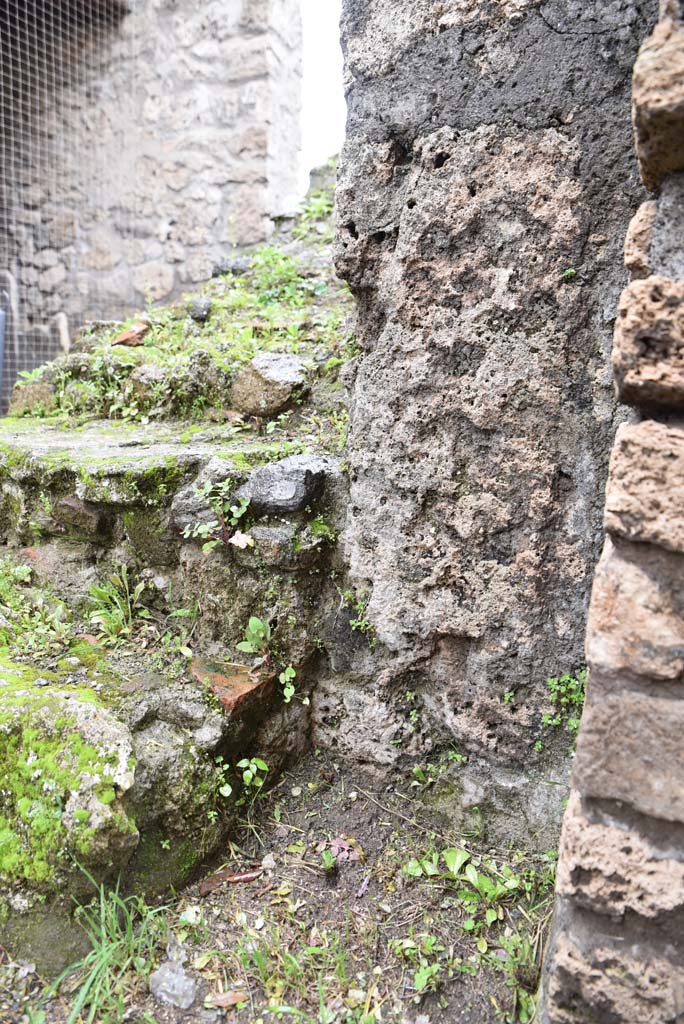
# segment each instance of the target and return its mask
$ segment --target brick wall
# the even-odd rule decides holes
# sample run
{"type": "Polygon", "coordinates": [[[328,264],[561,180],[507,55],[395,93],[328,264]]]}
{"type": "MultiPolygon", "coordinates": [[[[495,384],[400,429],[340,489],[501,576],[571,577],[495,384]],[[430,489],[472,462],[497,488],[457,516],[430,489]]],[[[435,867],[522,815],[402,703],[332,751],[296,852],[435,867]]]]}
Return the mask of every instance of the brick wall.
{"type": "Polygon", "coordinates": [[[593,587],[587,638],[590,681],[561,843],[554,931],[548,963],[542,1019],[548,1024],[607,1022],[614,1024],[670,1024],[684,1020],[684,597],[684,13],[680,0],[663,0],[660,23],[641,48],[633,74],[633,112],[636,147],[642,179],[657,197],[643,204],[630,225],[625,246],[625,263],[633,279],[620,298],[613,345],[613,365],[619,398],[636,410],[634,421],[619,427],[611,458],[604,517],[606,540],[593,587]]]}

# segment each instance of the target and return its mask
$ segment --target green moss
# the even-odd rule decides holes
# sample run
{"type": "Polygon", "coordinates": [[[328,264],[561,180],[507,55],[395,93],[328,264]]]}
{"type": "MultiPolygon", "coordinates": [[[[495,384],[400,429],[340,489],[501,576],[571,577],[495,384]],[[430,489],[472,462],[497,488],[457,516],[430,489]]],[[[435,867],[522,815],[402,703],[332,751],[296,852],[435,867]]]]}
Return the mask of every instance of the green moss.
{"type": "Polygon", "coordinates": [[[207,428],[201,424],[197,424],[185,429],[179,436],[180,443],[187,444],[198,434],[202,434],[207,428]]]}
{"type": "Polygon", "coordinates": [[[144,509],[135,509],[123,513],[122,518],[127,538],[138,558],[144,565],[155,565],[166,564],[169,558],[169,549],[171,540],[168,530],[168,512],[144,509]]]}
{"type": "Polygon", "coordinates": [[[90,688],[60,685],[56,673],[39,673],[50,685],[36,687],[37,671],[29,666],[12,662],[3,653],[0,657],[0,779],[0,880],[11,883],[20,880],[40,885],[51,882],[57,869],[70,853],[79,856],[87,854],[94,836],[93,830],[81,828],[89,821],[89,812],[83,808],[77,808],[74,817],[77,827],[71,834],[63,821],[67,802],[88,779],[99,780],[96,792],[102,803],[114,803],[113,773],[118,762],[117,753],[97,749],[83,738],[72,711],[74,703],[97,704],[98,696],[90,688]]]}
{"type": "MultiPolygon", "coordinates": [[[[29,454],[26,452],[6,442],[0,442],[0,464],[3,470],[8,471],[19,468],[25,468],[29,460],[29,454]]],[[[8,420],[4,420],[6,425],[8,420]]]]}
{"type": "Polygon", "coordinates": [[[170,886],[177,886],[189,880],[205,854],[205,837],[201,835],[185,837],[168,837],[160,827],[154,827],[143,830],[138,848],[128,870],[129,883],[132,889],[148,894],[160,894],[168,890],[170,886]]]}
{"type": "Polygon", "coordinates": [[[221,457],[229,460],[238,470],[248,472],[253,468],[253,463],[246,453],[242,452],[233,452],[229,453],[222,453],[221,457]]]}
{"type": "MultiPolygon", "coordinates": [[[[101,647],[82,641],[78,641],[70,647],[68,656],[73,657],[77,657],[83,666],[90,669],[97,669],[104,653],[101,647]]],[[[65,665],[65,669],[69,667],[65,665]]]]}

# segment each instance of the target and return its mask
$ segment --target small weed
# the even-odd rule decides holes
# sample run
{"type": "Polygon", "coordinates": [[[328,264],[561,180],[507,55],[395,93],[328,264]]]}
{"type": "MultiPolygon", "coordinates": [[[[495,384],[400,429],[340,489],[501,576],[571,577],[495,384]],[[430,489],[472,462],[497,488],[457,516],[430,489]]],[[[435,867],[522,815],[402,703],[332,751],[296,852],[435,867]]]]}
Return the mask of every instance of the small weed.
{"type": "Polygon", "coordinates": [[[306,201],[301,210],[298,223],[292,230],[293,237],[300,240],[305,239],[310,235],[316,222],[327,220],[333,211],[334,197],[331,191],[321,189],[310,193],[307,197],[306,201]]]}
{"type": "Polygon", "coordinates": [[[326,523],[322,514],[319,514],[312,519],[309,525],[312,533],[314,537],[322,539],[332,544],[336,542],[337,538],[337,533],[330,525],[326,523]]]}
{"type": "Polygon", "coordinates": [[[144,582],[140,582],[131,588],[127,566],[122,564],[118,571],[111,574],[104,583],[92,585],[88,590],[94,608],[89,617],[91,623],[98,626],[106,643],[113,643],[122,637],[130,635],[134,622],[136,618],[149,618],[149,614],[143,605],[140,599],[145,587],[144,582]]]}
{"type": "Polygon", "coordinates": [[[369,646],[372,650],[377,642],[375,634],[375,627],[366,616],[366,610],[370,601],[370,592],[364,592],[358,596],[352,589],[341,592],[342,606],[352,611],[353,615],[349,620],[349,625],[354,632],[358,632],[366,637],[369,646]]]}
{"type": "Polygon", "coordinates": [[[468,758],[452,748],[442,756],[437,763],[429,762],[423,765],[414,765],[412,772],[413,779],[410,784],[411,788],[421,790],[435,784],[449,772],[450,766],[454,765],[461,766],[467,763],[468,758]]]}
{"type": "Polygon", "coordinates": [[[445,952],[445,947],[434,935],[426,934],[417,935],[412,931],[408,937],[392,940],[389,947],[399,956],[404,958],[414,967],[413,978],[413,987],[419,996],[431,991],[436,991],[439,986],[440,976],[447,965],[442,962],[442,956],[445,952]]]}
{"type": "Polygon", "coordinates": [[[244,639],[236,645],[239,651],[268,658],[271,638],[271,628],[268,622],[263,621],[256,616],[251,616],[244,632],[244,639]]]}
{"type": "Polygon", "coordinates": [[[244,789],[242,795],[236,800],[236,806],[242,806],[247,805],[250,813],[260,795],[269,769],[267,763],[259,757],[242,758],[236,765],[241,774],[244,789]]]}
{"type": "Polygon", "coordinates": [[[241,498],[231,505],[230,491],[232,486],[228,480],[217,484],[211,481],[194,489],[196,496],[207,501],[211,510],[216,518],[205,522],[200,522],[184,527],[183,536],[187,539],[199,539],[203,541],[202,548],[207,553],[222,544],[228,547],[233,546],[242,548],[254,546],[254,539],[238,527],[243,526],[248,511],[249,499],[241,498]]]}
{"type": "MultiPolygon", "coordinates": [[[[290,703],[296,695],[296,689],[294,683],[296,676],[296,672],[292,665],[288,665],[279,675],[279,681],[283,688],[283,695],[284,703],[290,703]]],[[[311,702],[308,696],[299,698],[304,706],[308,706],[311,702]]]]}
{"type": "Polygon", "coordinates": [[[324,871],[331,873],[337,870],[337,860],[331,849],[326,848],[321,851],[321,859],[324,871]]]}
{"type": "Polygon", "coordinates": [[[43,657],[53,656],[74,638],[75,628],[70,612],[62,601],[56,598],[48,587],[43,587],[37,592],[30,586],[33,575],[30,566],[14,563],[8,558],[0,562],[0,641],[4,645],[10,646],[16,655],[34,660],[43,657]]]}
{"type": "Polygon", "coordinates": [[[43,378],[46,368],[45,366],[41,366],[29,371],[23,370],[18,373],[18,379],[22,384],[35,383],[39,381],[43,378]]]}
{"type": "MultiPolygon", "coordinates": [[[[576,676],[567,673],[560,677],[550,677],[546,682],[549,698],[554,707],[554,712],[543,714],[542,723],[545,727],[559,728],[564,725],[566,730],[573,736],[572,750],[580,725],[580,721],[585,699],[587,672],[584,668],[578,672],[576,676]]],[[[534,749],[539,749],[536,744],[534,749]]]]}

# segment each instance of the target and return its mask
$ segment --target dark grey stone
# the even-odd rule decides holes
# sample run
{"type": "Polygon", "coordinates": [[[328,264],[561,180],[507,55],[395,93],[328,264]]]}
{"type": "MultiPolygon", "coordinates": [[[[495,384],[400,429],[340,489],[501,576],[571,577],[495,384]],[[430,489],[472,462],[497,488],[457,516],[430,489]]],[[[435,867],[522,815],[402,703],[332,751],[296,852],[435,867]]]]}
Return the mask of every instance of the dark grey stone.
{"type": "Polygon", "coordinates": [[[250,509],[257,513],[276,514],[289,514],[302,511],[306,506],[314,503],[321,498],[325,487],[326,475],[333,470],[333,461],[326,458],[308,455],[289,456],[277,463],[269,464],[254,471],[248,481],[238,492],[239,497],[249,498],[250,509]]]}
{"type": "Polygon", "coordinates": [[[191,319],[196,322],[201,324],[206,322],[210,317],[212,309],[212,303],[209,298],[201,297],[197,297],[187,302],[186,310],[191,319]]]}
{"type": "Polygon", "coordinates": [[[249,257],[227,257],[220,260],[214,267],[212,271],[212,277],[218,277],[230,274],[237,276],[247,273],[251,269],[252,262],[249,257]]]}

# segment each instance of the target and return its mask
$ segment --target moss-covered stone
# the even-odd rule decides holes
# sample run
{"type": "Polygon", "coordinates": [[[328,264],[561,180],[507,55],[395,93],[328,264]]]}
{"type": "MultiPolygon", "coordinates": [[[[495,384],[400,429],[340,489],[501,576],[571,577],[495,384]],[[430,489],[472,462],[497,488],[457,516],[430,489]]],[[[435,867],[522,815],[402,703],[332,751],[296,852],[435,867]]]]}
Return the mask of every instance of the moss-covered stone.
{"type": "Polygon", "coordinates": [[[23,881],[41,887],[70,872],[72,859],[88,865],[96,862],[100,871],[115,870],[124,864],[138,840],[135,824],[119,805],[119,796],[133,785],[131,736],[100,701],[95,689],[66,684],[56,675],[14,662],[4,654],[0,659],[0,779],[0,883],[23,881]]]}

